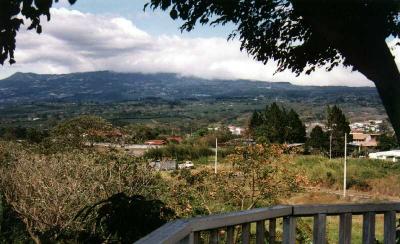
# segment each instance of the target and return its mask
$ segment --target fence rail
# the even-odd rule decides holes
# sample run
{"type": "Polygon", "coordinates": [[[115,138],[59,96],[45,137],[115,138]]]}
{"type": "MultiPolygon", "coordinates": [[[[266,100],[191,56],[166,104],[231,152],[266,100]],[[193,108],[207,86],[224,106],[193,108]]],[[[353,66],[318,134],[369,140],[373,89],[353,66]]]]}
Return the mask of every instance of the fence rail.
{"type": "Polygon", "coordinates": [[[277,239],[276,231],[277,219],[282,219],[283,226],[282,243],[287,244],[294,244],[296,241],[296,222],[297,218],[306,217],[313,217],[313,243],[318,244],[326,244],[327,216],[339,216],[339,244],[351,244],[352,220],[353,215],[362,215],[363,219],[362,238],[362,243],[370,244],[375,243],[375,222],[376,214],[384,214],[384,244],[395,244],[396,234],[396,213],[400,211],[400,203],[381,203],[377,204],[345,204],[323,205],[284,205],[216,215],[179,220],[168,223],[136,242],[137,244],[150,243],[158,243],[173,244],[177,243],[188,244],[196,244],[201,243],[201,237],[207,235],[208,243],[227,243],[229,244],[239,242],[246,244],[250,243],[251,239],[251,224],[255,222],[255,243],[259,244],[264,243],[275,243],[277,239]],[[266,222],[268,222],[268,230],[266,230],[266,222]]]}

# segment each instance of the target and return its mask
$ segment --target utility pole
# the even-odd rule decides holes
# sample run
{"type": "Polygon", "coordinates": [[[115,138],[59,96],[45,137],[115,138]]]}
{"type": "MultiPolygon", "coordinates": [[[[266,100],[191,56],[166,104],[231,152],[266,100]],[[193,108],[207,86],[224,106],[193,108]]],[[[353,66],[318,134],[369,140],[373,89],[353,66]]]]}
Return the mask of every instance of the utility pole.
{"type": "Polygon", "coordinates": [[[332,131],[330,134],[330,144],[329,149],[330,161],[332,158],[332,131]]]}
{"type": "Polygon", "coordinates": [[[215,170],[215,174],[217,174],[217,164],[218,150],[218,141],[216,137],[215,150],[215,166],[214,164],[215,170]]]}
{"type": "Polygon", "coordinates": [[[344,156],[344,174],[343,191],[343,197],[346,197],[346,182],[347,178],[346,180],[347,174],[347,133],[345,133],[345,139],[344,156]]]}

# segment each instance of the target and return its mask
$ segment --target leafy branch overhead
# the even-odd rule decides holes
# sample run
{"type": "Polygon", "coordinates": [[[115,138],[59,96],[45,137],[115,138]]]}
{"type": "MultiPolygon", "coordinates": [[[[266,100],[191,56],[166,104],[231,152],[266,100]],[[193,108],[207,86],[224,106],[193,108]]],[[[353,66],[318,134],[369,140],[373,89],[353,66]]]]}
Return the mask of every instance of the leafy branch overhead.
{"type": "MultiPolygon", "coordinates": [[[[0,2],[0,63],[3,65],[6,60],[11,64],[15,63],[14,54],[16,46],[16,36],[21,26],[25,24],[24,19],[28,20],[30,23],[27,30],[35,30],[39,35],[42,31],[42,27],[40,23],[40,17],[43,16],[47,17],[48,22],[50,19],[50,9],[54,2],[58,2],[58,0],[6,0],[0,2]]],[[[77,0],[68,0],[70,4],[74,4],[77,0]]]]}
{"type": "Polygon", "coordinates": [[[230,22],[235,24],[237,28],[228,38],[238,37],[241,42],[241,49],[246,51],[265,64],[270,59],[278,61],[278,72],[288,69],[298,74],[304,71],[308,74],[313,71],[319,66],[326,66],[329,71],[342,62],[346,65],[352,64],[345,50],[345,42],[353,42],[368,37],[372,34],[376,38],[385,38],[389,36],[397,37],[399,33],[398,13],[400,6],[399,1],[364,1],[360,0],[342,1],[319,1],[313,0],[309,1],[295,0],[239,0],[235,1],[207,0],[200,1],[188,0],[153,0],[146,6],[155,9],[168,10],[172,19],[180,19],[184,21],[181,30],[191,31],[197,24],[224,25],[230,22]],[[348,36],[354,37],[349,40],[348,36]],[[373,33],[369,33],[372,28],[373,33]]]}

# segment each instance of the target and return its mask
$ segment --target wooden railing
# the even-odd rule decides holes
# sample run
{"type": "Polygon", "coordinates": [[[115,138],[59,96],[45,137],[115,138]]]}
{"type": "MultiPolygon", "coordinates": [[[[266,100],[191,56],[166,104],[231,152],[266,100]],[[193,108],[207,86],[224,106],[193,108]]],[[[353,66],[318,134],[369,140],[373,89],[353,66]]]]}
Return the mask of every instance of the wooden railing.
{"type": "Polygon", "coordinates": [[[352,215],[362,215],[363,219],[362,236],[362,243],[370,244],[375,243],[375,222],[376,214],[384,214],[384,230],[383,236],[385,244],[391,244],[395,243],[396,235],[396,213],[400,211],[400,203],[380,203],[378,204],[346,204],[324,205],[286,205],[270,207],[210,216],[178,220],[168,223],[136,242],[137,244],[148,243],[169,243],[173,244],[178,243],[186,244],[209,243],[227,243],[229,244],[238,242],[243,244],[252,243],[274,243],[278,240],[277,233],[277,220],[282,222],[282,234],[279,238],[281,243],[288,244],[294,244],[296,241],[296,219],[303,217],[313,217],[313,243],[319,244],[326,243],[327,216],[339,216],[339,244],[347,244],[351,243],[352,228],[352,215]],[[251,226],[252,222],[256,227],[252,231],[251,226]],[[268,232],[266,229],[266,223],[268,220],[268,232]]]}

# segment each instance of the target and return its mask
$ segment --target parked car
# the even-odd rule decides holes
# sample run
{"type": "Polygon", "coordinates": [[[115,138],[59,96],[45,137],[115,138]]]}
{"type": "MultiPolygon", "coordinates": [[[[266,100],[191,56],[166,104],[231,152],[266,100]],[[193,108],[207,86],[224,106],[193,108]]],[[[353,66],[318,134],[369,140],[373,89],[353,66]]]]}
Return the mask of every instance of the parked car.
{"type": "Polygon", "coordinates": [[[187,161],[184,163],[178,164],[178,169],[189,169],[194,168],[194,166],[193,162],[189,161],[187,161]]]}

